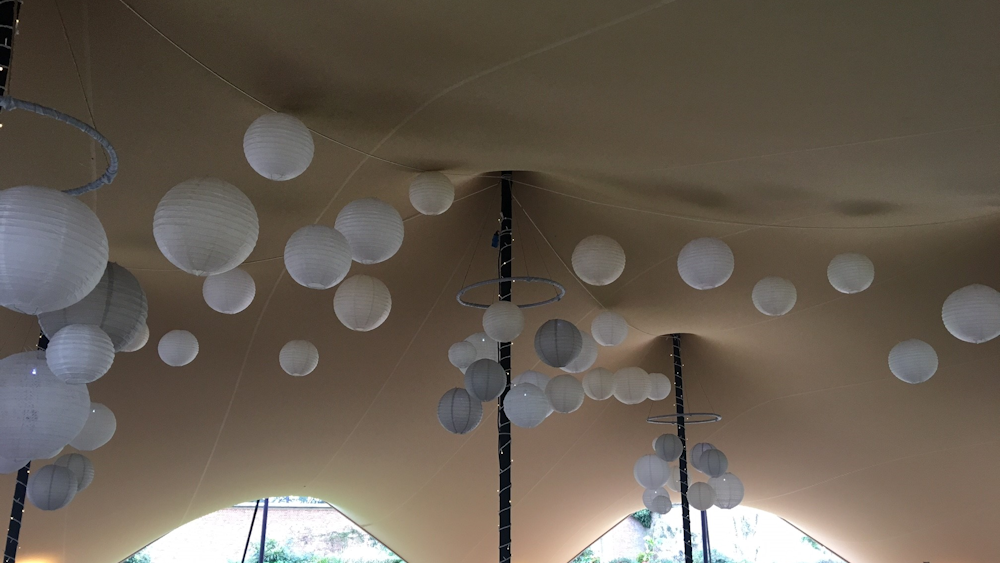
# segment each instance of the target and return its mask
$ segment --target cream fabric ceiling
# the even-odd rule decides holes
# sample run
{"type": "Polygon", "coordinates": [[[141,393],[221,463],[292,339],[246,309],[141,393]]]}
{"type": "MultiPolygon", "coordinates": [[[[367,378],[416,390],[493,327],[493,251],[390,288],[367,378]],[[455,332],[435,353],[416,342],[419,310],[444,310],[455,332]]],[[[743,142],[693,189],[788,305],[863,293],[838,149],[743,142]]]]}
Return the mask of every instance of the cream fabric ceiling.
{"type": "MultiPolygon", "coordinates": [[[[972,282],[1000,286],[996,249],[1000,238],[1000,4],[989,0],[943,1],[580,0],[440,1],[31,0],[22,11],[9,93],[92,120],[119,148],[123,168],[116,183],[85,199],[102,217],[115,259],[136,273],[149,295],[152,340],[142,352],[119,355],[110,374],[91,386],[92,398],[113,408],[120,426],[113,441],[92,455],[98,474],[91,488],[60,513],[27,509],[19,562],[114,563],[185,522],[229,505],[267,495],[308,495],[328,500],[411,563],[491,561],[496,559],[496,440],[493,405],[471,436],[449,436],[434,419],[436,400],[461,377],[446,361],[447,346],[478,330],[481,316],[453,301],[459,287],[493,275],[489,243],[498,206],[495,171],[515,169],[515,272],[552,276],[570,289],[562,303],[528,313],[528,330],[554,315],[586,325],[603,306],[624,314],[633,328],[626,345],[601,351],[600,365],[670,371],[666,333],[683,332],[689,408],[721,412],[724,422],[690,432],[723,448],[747,487],[746,503],[785,517],[854,563],[993,561],[1000,548],[995,475],[1000,456],[998,342],[970,346],[949,336],[940,322],[940,304],[951,291],[972,282]],[[258,207],[262,236],[246,267],[257,281],[257,300],[233,318],[212,312],[201,299],[200,280],[176,270],[159,254],[151,235],[152,210],[163,193],[178,182],[204,174],[240,185],[258,207]],[[352,268],[382,278],[393,293],[393,311],[384,326],[369,334],[352,333],[335,321],[332,293],[306,290],[284,275],[280,255],[290,233],[311,221],[330,225],[345,203],[362,196],[383,197],[407,217],[403,249],[385,264],[352,268]],[[313,167],[292,182],[273,183],[256,176],[242,157],[241,134],[265,106],[300,116],[317,134],[313,167]],[[674,264],[681,245],[698,236],[721,236],[736,253],[736,273],[723,288],[701,293],[682,284],[674,264]],[[566,267],[575,242],[597,232],[617,238],[629,255],[625,274],[609,288],[582,287],[566,267]],[[893,379],[885,363],[890,346],[907,338],[924,338],[940,353],[941,369],[926,385],[910,386],[893,379]],[[459,201],[441,217],[419,217],[406,201],[407,182],[421,169],[444,169],[459,185],[459,201]],[[859,296],[840,296],[824,279],[828,259],[845,250],[865,252],[876,263],[876,283],[859,296]],[[765,319],[750,304],[751,286],[768,274],[786,277],[798,286],[799,302],[785,318],[765,319]],[[155,341],[174,327],[194,331],[202,352],[188,368],[167,368],[156,356],[155,341]],[[281,345],[305,337],[320,347],[321,366],[307,378],[288,378],[277,365],[281,345]]],[[[641,502],[630,468],[662,428],[644,423],[651,406],[587,401],[578,413],[552,417],[536,430],[514,432],[514,562],[566,562],[641,502]]],[[[4,187],[28,183],[63,188],[83,184],[104,166],[99,150],[68,128],[18,113],[1,115],[4,187]]],[[[38,331],[33,319],[3,311],[2,354],[29,347],[38,331]]],[[[529,336],[514,344],[514,372],[534,366],[529,336]]]]}

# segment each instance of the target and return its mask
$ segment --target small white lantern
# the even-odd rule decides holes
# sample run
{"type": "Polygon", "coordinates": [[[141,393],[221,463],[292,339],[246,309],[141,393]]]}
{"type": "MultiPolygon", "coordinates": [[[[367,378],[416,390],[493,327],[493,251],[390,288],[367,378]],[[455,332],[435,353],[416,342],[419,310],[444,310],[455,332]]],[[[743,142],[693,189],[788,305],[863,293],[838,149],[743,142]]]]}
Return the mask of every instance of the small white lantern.
{"type": "Polygon", "coordinates": [[[704,511],[712,507],[715,502],[716,494],[714,490],[708,483],[702,482],[695,482],[689,487],[687,495],[690,506],[695,509],[704,511]]]}
{"type": "Polygon", "coordinates": [[[85,490],[93,481],[95,472],[94,467],[90,459],[83,455],[78,453],[71,453],[59,457],[54,463],[54,465],[67,468],[71,470],[76,478],[77,482],[77,493],[85,490]]]}
{"type": "Polygon", "coordinates": [[[455,198],[455,188],[449,178],[440,172],[425,172],[418,175],[411,183],[409,189],[409,199],[414,208],[421,214],[431,216],[440,215],[449,209],[455,198]]]}
{"type": "Polygon", "coordinates": [[[643,503],[647,509],[650,509],[650,504],[655,497],[660,496],[666,496],[669,500],[669,492],[665,488],[661,487],[656,489],[648,489],[644,490],[642,498],[643,498],[643,503]]]}
{"type": "Polygon", "coordinates": [[[319,353],[317,348],[311,342],[304,340],[292,340],[285,344],[279,352],[279,363],[282,369],[288,374],[294,376],[304,376],[309,374],[317,367],[319,360],[319,353]]]}
{"type": "Polygon", "coordinates": [[[640,368],[636,367],[629,367],[622,369],[615,373],[615,379],[614,394],[617,399],[624,404],[628,405],[640,403],[648,398],[651,386],[649,374],[640,368]]]}
{"type": "Polygon", "coordinates": [[[277,181],[286,181],[301,175],[311,164],[314,154],[314,143],[311,133],[302,121],[291,115],[280,113],[264,114],[255,120],[249,127],[244,135],[243,146],[246,159],[253,169],[264,178],[277,181]]]}
{"type": "Polygon", "coordinates": [[[365,275],[356,275],[347,279],[338,287],[334,299],[334,309],[337,317],[343,325],[352,330],[362,332],[370,331],[380,326],[386,319],[390,312],[392,303],[389,291],[383,282],[373,277],[365,275]]]}
{"type": "Polygon", "coordinates": [[[95,381],[107,373],[111,367],[115,356],[111,338],[95,325],[73,324],[60,329],[52,338],[46,351],[47,365],[56,377],[67,383],[76,384],[85,384],[95,381]]]}
{"type": "Polygon", "coordinates": [[[596,361],[599,352],[598,345],[592,336],[588,332],[580,331],[582,342],[581,350],[577,357],[560,369],[569,373],[581,373],[590,369],[596,361]]]}
{"type": "Polygon", "coordinates": [[[731,473],[726,473],[722,476],[709,479],[708,483],[716,493],[715,506],[724,509],[732,509],[741,503],[743,499],[745,491],[743,483],[736,476],[731,473]]]}
{"type": "Polygon", "coordinates": [[[671,474],[665,486],[670,490],[676,492],[680,492],[680,470],[679,466],[672,466],[671,470],[671,474]]]}
{"type": "Polygon", "coordinates": [[[76,198],[52,189],[29,186],[21,186],[0,191],[0,305],[15,311],[33,315],[65,308],[79,301],[97,285],[106,267],[108,255],[108,241],[100,221],[90,208],[76,198]]]}
{"type": "Polygon", "coordinates": [[[475,346],[471,342],[463,341],[454,344],[449,348],[448,353],[449,362],[454,366],[464,373],[469,366],[477,359],[477,351],[475,346]]]}
{"type": "Polygon", "coordinates": [[[529,383],[535,386],[545,392],[550,381],[550,377],[537,371],[529,370],[520,374],[513,379],[511,383],[514,386],[524,383],[529,383]]]}
{"type": "Polygon", "coordinates": [[[672,509],[672,502],[669,496],[660,495],[654,498],[650,503],[649,510],[654,513],[661,514],[666,514],[672,509]]]}
{"type": "Polygon", "coordinates": [[[726,473],[728,469],[728,461],[726,456],[721,450],[715,449],[710,449],[702,453],[699,459],[699,464],[695,468],[711,477],[718,477],[726,473]]]}
{"type": "Polygon", "coordinates": [[[158,352],[162,361],[168,365],[174,367],[179,367],[184,366],[192,362],[198,354],[199,350],[199,344],[197,339],[191,332],[184,330],[172,330],[164,335],[160,340],[158,344],[158,352]]]}
{"type": "Polygon", "coordinates": [[[466,338],[465,341],[475,346],[477,354],[475,359],[491,359],[495,361],[499,361],[499,355],[498,342],[490,337],[484,332],[478,332],[466,338]]]}
{"type": "Polygon", "coordinates": [[[672,385],[670,380],[665,374],[659,373],[649,373],[650,381],[650,389],[648,397],[650,400],[659,401],[667,398],[670,394],[672,390],[672,385]]]}
{"type": "Polygon", "coordinates": [[[335,222],[335,228],[344,235],[349,243],[354,261],[364,264],[373,264],[382,262],[392,257],[402,245],[404,234],[404,228],[401,216],[391,205],[376,198],[365,198],[351,202],[340,211],[335,222]]]}
{"type": "Polygon", "coordinates": [[[4,475],[18,472],[22,467],[27,464],[27,461],[23,461],[15,460],[11,461],[6,459],[0,458],[0,474],[4,474],[4,475]]]}
{"type": "Polygon", "coordinates": [[[117,426],[116,417],[110,409],[101,403],[91,403],[86,422],[83,428],[68,444],[79,451],[93,451],[106,444],[114,435],[117,426]]]}
{"type": "Polygon", "coordinates": [[[599,345],[609,347],[617,346],[623,342],[628,334],[628,325],[625,319],[620,314],[610,311],[604,311],[597,316],[592,322],[591,327],[591,332],[594,339],[599,345]]]}
{"type": "Polygon", "coordinates": [[[615,374],[605,368],[600,367],[589,371],[584,377],[582,382],[584,390],[587,396],[594,400],[605,400],[609,398],[614,394],[615,384],[615,374]]]}
{"type": "Polygon", "coordinates": [[[942,318],[945,326],[952,335],[963,341],[977,344],[989,341],[1000,335],[1000,293],[990,287],[979,284],[974,284],[962,288],[950,294],[944,303],[942,310],[942,318]]]}
{"type": "Polygon", "coordinates": [[[603,286],[611,284],[618,279],[624,270],[626,259],[624,251],[618,242],[611,238],[603,235],[592,235],[582,240],[575,248],[571,257],[572,267],[577,276],[586,283],[596,286],[603,286]]]}
{"type": "Polygon", "coordinates": [[[536,332],[534,342],[536,354],[543,362],[552,367],[564,367],[574,360],[581,352],[583,344],[582,334],[571,322],[561,319],[551,319],[543,324],[536,332]]]}
{"type": "Polygon", "coordinates": [[[311,289],[328,289],[340,283],[348,274],[352,261],[351,248],[345,236],[334,228],[320,225],[309,225],[299,229],[289,238],[284,249],[284,264],[289,274],[298,284],[311,289]]]}
{"type": "Polygon", "coordinates": [[[704,290],[716,288],[724,284],[732,275],[734,268],[734,256],[728,245],[719,239],[711,238],[700,238],[687,243],[682,249],[678,256],[678,271],[684,282],[695,289],[704,290]]]}
{"type": "Polygon", "coordinates": [[[470,432],[478,426],[483,416],[482,402],[472,396],[463,388],[453,388],[445,393],[439,401],[437,411],[439,423],[448,431],[454,434],[465,434],[470,432]]]}
{"type": "Polygon", "coordinates": [[[683,450],[680,439],[675,434],[664,434],[653,440],[653,448],[657,456],[667,462],[672,462],[678,460],[683,450]]]}
{"type": "Polygon", "coordinates": [[[551,405],[556,412],[565,413],[570,413],[579,409],[583,402],[584,398],[584,393],[582,385],[574,376],[567,374],[561,374],[551,379],[544,391],[551,405]]]}
{"type": "Polygon", "coordinates": [[[700,471],[705,472],[700,466],[702,454],[709,450],[715,449],[715,446],[709,443],[703,442],[695,445],[691,450],[689,461],[692,466],[700,471]]]}
{"type": "Polygon", "coordinates": [[[525,321],[523,313],[518,306],[508,301],[498,301],[489,306],[486,310],[483,317],[483,325],[485,332],[489,337],[498,342],[511,342],[519,336],[523,330],[525,321]]]}
{"type": "Polygon", "coordinates": [[[466,390],[474,397],[483,402],[492,401],[498,398],[503,392],[507,384],[506,371],[498,362],[488,359],[480,359],[472,363],[466,370],[464,379],[466,390]]]}
{"type": "Polygon", "coordinates": [[[510,389],[504,398],[503,409],[511,423],[521,428],[533,428],[539,425],[549,414],[552,408],[544,392],[536,386],[529,383],[522,383],[510,389]]]}
{"type": "Polygon", "coordinates": [[[256,291],[255,283],[251,275],[240,268],[235,268],[224,273],[208,276],[203,283],[203,296],[205,301],[213,310],[225,314],[237,314],[246,309],[253,301],[256,291]]]}
{"type": "Polygon", "coordinates": [[[864,255],[856,253],[845,253],[834,257],[828,266],[827,274],[829,282],[838,291],[845,294],[854,294],[866,290],[873,282],[875,273],[873,264],[869,258],[864,255]]]}
{"type": "Polygon", "coordinates": [[[128,353],[138,351],[146,345],[149,339],[150,335],[149,329],[147,324],[143,323],[129,341],[124,345],[120,351],[128,353]]]}
{"type": "Polygon", "coordinates": [[[663,487],[666,483],[670,475],[670,465],[655,455],[646,455],[637,460],[634,466],[634,477],[639,484],[646,489],[657,489],[663,487]]]}
{"type": "Polygon", "coordinates": [[[796,287],[789,281],[779,277],[765,277],[754,286],[752,293],[752,300],[758,311],[769,316],[781,316],[789,312],[795,305],[797,298],[796,287]]]}
{"type": "Polygon", "coordinates": [[[56,465],[47,465],[34,472],[29,479],[27,487],[27,496],[34,506],[42,510],[48,511],[57,510],[64,507],[70,503],[77,492],[77,477],[69,468],[56,465]]]}
{"type": "Polygon", "coordinates": [[[925,382],[934,375],[938,367],[938,357],[933,347],[921,340],[911,339],[899,343],[890,350],[888,361],[891,372],[902,381],[913,384],[925,382]]]}

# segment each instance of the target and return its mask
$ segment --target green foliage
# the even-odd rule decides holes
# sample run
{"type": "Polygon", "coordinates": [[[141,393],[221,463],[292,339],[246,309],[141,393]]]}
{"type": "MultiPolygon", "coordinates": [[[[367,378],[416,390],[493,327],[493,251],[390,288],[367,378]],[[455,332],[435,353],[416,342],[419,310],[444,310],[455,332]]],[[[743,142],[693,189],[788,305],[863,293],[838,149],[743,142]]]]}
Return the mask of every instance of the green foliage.
{"type": "Polygon", "coordinates": [[[814,549],[818,551],[826,551],[817,541],[812,538],[808,536],[802,536],[802,542],[808,544],[814,549]]]}
{"type": "Polygon", "coordinates": [[[151,558],[144,550],[140,550],[140,551],[136,553],[125,559],[122,563],[151,563],[151,558]]]}
{"type": "Polygon", "coordinates": [[[618,558],[611,561],[608,563],[637,563],[629,558],[623,557],[622,558],[618,558]]]}
{"type": "Polygon", "coordinates": [[[652,525],[652,516],[651,512],[647,509],[643,509],[632,514],[631,516],[637,520],[644,528],[649,529],[652,525]]]}
{"type": "MultiPolygon", "coordinates": [[[[316,559],[310,556],[297,554],[293,552],[288,545],[279,545],[276,540],[270,539],[266,541],[264,556],[264,563],[318,563],[316,559]]],[[[255,545],[247,557],[246,561],[251,562],[257,562],[259,559],[259,545],[255,545]]]]}
{"type": "Polygon", "coordinates": [[[588,548],[572,559],[569,563],[601,563],[599,558],[594,554],[592,549],[588,548]]]}

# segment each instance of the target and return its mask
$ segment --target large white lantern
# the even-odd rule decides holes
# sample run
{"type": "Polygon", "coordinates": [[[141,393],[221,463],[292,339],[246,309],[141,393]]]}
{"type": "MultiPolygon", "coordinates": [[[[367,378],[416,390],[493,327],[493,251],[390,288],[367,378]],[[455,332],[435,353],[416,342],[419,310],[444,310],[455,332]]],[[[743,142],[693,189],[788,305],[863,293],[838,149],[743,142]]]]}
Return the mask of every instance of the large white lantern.
{"type": "Polygon", "coordinates": [[[724,509],[732,509],[741,503],[745,494],[744,486],[739,478],[731,473],[726,473],[719,477],[714,477],[709,479],[708,483],[716,493],[715,506],[724,509]]]}
{"type": "Polygon", "coordinates": [[[695,468],[711,477],[718,477],[726,473],[728,469],[728,459],[722,451],[717,449],[710,449],[702,453],[699,459],[699,463],[695,468]]]}
{"type": "Polygon", "coordinates": [[[715,449],[715,446],[707,442],[703,442],[695,445],[691,450],[689,460],[691,465],[700,471],[704,472],[700,465],[702,456],[706,451],[715,449]]]}
{"type": "Polygon", "coordinates": [[[57,510],[64,507],[70,503],[77,492],[77,477],[68,467],[55,465],[47,465],[33,472],[28,482],[27,489],[27,496],[34,506],[42,510],[48,511],[57,510]]]}
{"type": "Polygon", "coordinates": [[[454,344],[449,348],[448,353],[449,362],[454,366],[464,373],[467,368],[477,359],[477,351],[475,346],[471,342],[463,341],[454,344]]]}
{"type": "Polygon", "coordinates": [[[672,509],[672,502],[669,496],[660,495],[652,499],[648,508],[651,512],[659,514],[666,514],[672,509]]]}
{"type": "Polygon", "coordinates": [[[574,360],[580,354],[583,344],[582,334],[571,322],[561,319],[551,319],[543,324],[536,332],[534,342],[536,354],[543,362],[552,367],[564,367],[574,360]]]}
{"type": "Polygon", "coordinates": [[[533,428],[539,425],[549,414],[552,408],[544,392],[536,386],[529,383],[522,383],[510,389],[504,398],[503,409],[511,423],[521,428],[533,428]]]}
{"type": "Polygon", "coordinates": [[[582,382],[584,390],[587,396],[594,400],[605,400],[609,398],[614,394],[615,384],[615,374],[605,368],[600,367],[589,371],[584,377],[582,382]]]}
{"type": "Polygon", "coordinates": [[[571,257],[572,268],[579,278],[590,285],[599,286],[609,285],[618,279],[624,270],[626,259],[624,251],[618,242],[608,236],[600,235],[592,235],[582,240],[575,248],[571,257]]]}
{"type": "Polygon", "coordinates": [[[670,499],[669,492],[665,488],[661,487],[656,489],[648,489],[644,490],[642,498],[643,498],[643,504],[650,510],[650,504],[656,496],[664,496],[670,499]]]}
{"type": "Polygon", "coordinates": [[[679,438],[673,434],[664,434],[653,440],[653,448],[657,456],[665,461],[670,462],[676,461],[680,456],[683,450],[683,447],[679,438]]]}
{"type": "Polygon", "coordinates": [[[246,159],[253,169],[262,176],[270,180],[283,181],[292,179],[302,174],[309,167],[314,155],[314,143],[311,133],[302,121],[291,115],[280,113],[264,114],[255,120],[249,127],[244,135],[243,146],[246,159]]]}
{"type": "Polygon", "coordinates": [[[942,318],[945,326],[952,335],[963,341],[971,343],[982,343],[993,339],[1000,335],[1000,293],[990,287],[979,284],[974,284],[962,288],[950,294],[944,303],[942,310],[942,318]]]}
{"type": "Polygon", "coordinates": [[[26,465],[27,461],[14,460],[13,461],[2,458],[0,458],[0,474],[4,474],[4,475],[17,472],[26,465]]]}
{"type": "Polygon", "coordinates": [[[45,353],[40,350],[15,354],[0,361],[0,457],[12,460],[38,459],[64,446],[83,429],[88,416],[90,403],[87,386],[64,383],[55,376],[47,366],[45,353]]]}
{"type": "Polygon", "coordinates": [[[622,403],[628,405],[640,403],[648,398],[651,386],[649,374],[640,368],[636,367],[628,367],[622,369],[615,373],[614,395],[622,403]]]}
{"type": "Polygon", "coordinates": [[[112,411],[101,403],[91,403],[86,422],[83,428],[68,444],[79,451],[93,451],[106,444],[114,435],[117,425],[116,418],[112,411]]]}
{"type": "Polygon", "coordinates": [[[480,332],[469,336],[464,340],[475,346],[477,355],[475,359],[491,359],[495,361],[499,361],[499,355],[498,342],[490,337],[484,332],[480,332]]]}
{"type": "Polygon", "coordinates": [[[670,475],[670,467],[668,463],[655,455],[646,455],[637,460],[634,466],[634,477],[639,484],[646,489],[657,489],[663,487],[666,483],[670,475]]]}
{"type": "Polygon", "coordinates": [[[21,186],[0,191],[0,305],[18,312],[35,315],[64,308],[76,303],[94,289],[104,272],[108,257],[108,241],[103,227],[95,214],[84,204],[75,198],[59,191],[34,186],[21,186]]]}
{"type": "Polygon", "coordinates": [[[847,294],[854,294],[866,290],[873,282],[875,273],[873,264],[869,258],[864,255],[856,253],[845,253],[834,257],[828,265],[827,275],[830,283],[837,291],[847,294]]]}
{"type": "Polygon", "coordinates": [[[448,431],[454,434],[465,434],[475,429],[479,424],[483,415],[482,402],[469,394],[464,388],[453,388],[445,393],[439,401],[437,411],[439,423],[448,431]]]}
{"type": "Polygon", "coordinates": [[[789,312],[795,305],[797,298],[796,287],[789,281],[779,277],[767,277],[760,280],[754,287],[752,291],[752,300],[758,311],[769,316],[780,316],[789,312]]]}
{"type": "Polygon", "coordinates": [[[141,330],[142,325],[146,322],[148,309],[146,296],[138,281],[130,271],[116,263],[108,263],[103,275],[93,290],[77,303],[62,309],[38,315],[41,330],[51,339],[62,327],[73,324],[96,325],[109,336],[116,352],[122,350],[141,330]]]}
{"type": "Polygon", "coordinates": [[[246,309],[253,301],[256,291],[255,283],[251,275],[240,268],[233,268],[232,270],[219,274],[207,276],[203,284],[203,296],[205,301],[213,310],[225,314],[237,314],[246,309]]]}
{"type": "Polygon", "coordinates": [[[464,380],[466,390],[474,397],[483,402],[492,401],[498,398],[503,392],[507,384],[506,371],[498,362],[488,359],[475,360],[466,370],[464,380]]]}
{"type": "Polygon", "coordinates": [[[420,214],[433,216],[442,214],[449,209],[455,199],[455,188],[449,178],[440,172],[425,172],[418,175],[411,183],[409,189],[409,198],[412,205],[420,214]]]}
{"type": "Polygon", "coordinates": [[[138,351],[146,345],[149,339],[150,335],[149,329],[147,324],[143,323],[133,337],[124,345],[120,351],[128,353],[138,351]]]}
{"type": "Polygon", "coordinates": [[[288,374],[294,376],[304,376],[309,374],[317,367],[319,360],[319,352],[315,345],[308,341],[304,340],[292,340],[285,344],[279,352],[279,363],[282,369],[288,374]]]}
{"type": "Polygon", "coordinates": [[[523,313],[518,306],[508,301],[498,301],[489,306],[486,310],[483,317],[483,325],[485,333],[492,339],[498,342],[511,342],[519,336],[523,330],[525,321],[523,313]]]}
{"type": "Polygon", "coordinates": [[[355,275],[343,282],[337,290],[334,299],[334,308],[337,318],[349,329],[362,332],[370,331],[380,326],[386,319],[390,312],[392,303],[389,291],[383,282],[373,277],[365,275],[355,275]]]}
{"type": "Polygon", "coordinates": [[[588,332],[580,331],[582,342],[581,350],[577,357],[560,369],[569,373],[581,373],[590,369],[596,361],[598,354],[598,345],[592,336],[588,332]]]}
{"type": "Polygon", "coordinates": [[[59,457],[54,463],[54,465],[67,468],[71,470],[76,478],[77,482],[77,493],[85,490],[93,481],[95,472],[94,467],[90,459],[83,455],[78,453],[71,453],[59,457]]]}
{"type": "Polygon", "coordinates": [[[365,198],[351,202],[340,211],[335,222],[335,228],[344,235],[349,243],[354,261],[364,264],[373,264],[382,262],[392,257],[402,245],[404,234],[404,226],[400,215],[391,205],[376,198],[365,198]]]}
{"type": "Polygon", "coordinates": [[[234,268],[246,260],[256,245],[259,232],[258,216],[252,203],[243,192],[231,184],[214,178],[195,178],[181,183],[169,190],[160,201],[154,214],[153,233],[160,251],[172,264],[189,273],[200,276],[219,274],[234,268]]]}
{"type": "Polygon", "coordinates": [[[583,402],[584,398],[584,393],[582,385],[574,376],[567,374],[561,374],[551,379],[545,389],[545,393],[554,410],[561,413],[570,413],[579,409],[583,402]]]}
{"type": "Polygon", "coordinates": [[[672,390],[672,385],[670,380],[665,374],[659,373],[649,373],[650,381],[650,389],[648,397],[650,400],[659,401],[667,398],[670,394],[672,390]]]}
{"type": "Polygon", "coordinates": [[[592,322],[591,327],[591,332],[594,339],[599,345],[609,347],[617,346],[623,342],[628,334],[628,325],[625,319],[620,314],[610,311],[604,311],[597,316],[592,322]]]}
{"type": "Polygon", "coordinates": [[[934,375],[938,367],[938,357],[933,347],[921,340],[911,339],[899,343],[891,349],[888,358],[890,370],[897,378],[905,382],[913,384],[925,382],[934,375]]]}
{"type": "Polygon", "coordinates": [[[695,289],[706,290],[718,287],[725,283],[730,277],[734,269],[734,256],[728,245],[719,239],[711,238],[700,238],[687,243],[682,249],[678,256],[678,271],[684,282],[695,289]]]}
{"type": "Polygon", "coordinates": [[[665,486],[667,488],[675,492],[680,492],[680,470],[679,466],[672,466],[670,476],[665,486]]]}
{"type": "Polygon", "coordinates": [[[172,330],[164,335],[160,340],[158,344],[158,352],[162,361],[168,365],[174,367],[179,367],[184,366],[192,362],[196,357],[199,351],[199,344],[197,339],[191,332],[184,330],[172,330]]]}
{"type": "Polygon", "coordinates": [[[708,483],[702,482],[695,482],[688,488],[687,496],[691,507],[702,511],[707,510],[712,507],[715,502],[716,494],[714,490],[708,483]]]}
{"type": "Polygon", "coordinates": [[[328,289],[340,283],[349,272],[352,261],[351,248],[345,236],[334,228],[320,225],[308,225],[297,230],[288,240],[284,249],[284,264],[290,276],[302,286],[313,289],[328,289]]]}
{"type": "Polygon", "coordinates": [[[115,357],[113,344],[109,336],[95,325],[73,324],[60,329],[52,338],[46,351],[47,365],[55,376],[66,383],[83,384],[95,381],[107,373],[111,367],[115,357]]]}
{"type": "Polygon", "coordinates": [[[514,386],[524,383],[529,383],[536,386],[543,391],[545,391],[550,381],[550,377],[537,371],[528,370],[513,378],[511,384],[514,386]]]}

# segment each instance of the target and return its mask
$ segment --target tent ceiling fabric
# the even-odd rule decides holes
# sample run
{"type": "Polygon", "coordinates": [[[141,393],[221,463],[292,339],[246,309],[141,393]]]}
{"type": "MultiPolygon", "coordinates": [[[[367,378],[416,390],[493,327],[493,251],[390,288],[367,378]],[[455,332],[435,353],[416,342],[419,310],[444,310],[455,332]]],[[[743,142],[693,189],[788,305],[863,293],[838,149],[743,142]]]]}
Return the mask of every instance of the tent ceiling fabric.
{"type": "MultiPolygon", "coordinates": [[[[515,169],[515,274],[548,275],[570,288],[562,303],[526,312],[528,330],[514,344],[514,372],[534,367],[529,328],[555,316],[587,325],[604,306],[622,313],[633,328],[625,345],[600,351],[599,365],[669,371],[669,347],[661,335],[683,332],[689,409],[720,411],[724,422],[689,432],[722,448],[746,486],[746,504],[782,515],[853,562],[989,561],[1000,548],[997,489],[985,486],[1000,461],[996,341],[974,346],[951,338],[940,321],[940,306],[951,291],[974,282],[999,287],[1000,197],[1000,4],[988,0],[887,2],[704,1],[318,2],[99,0],[40,0],[24,3],[9,92],[94,122],[119,150],[122,166],[116,183],[84,198],[106,225],[114,260],[134,271],[149,296],[151,343],[137,353],[119,355],[110,374],[91,386],[92,398],[113,408],[119,423],[116,438],[92,455],[98,478],[61,514],[27,509],[20,561],[107,563],[119,560],[185,522],[229,505],[267,495],[309,495],[330,501],[411,563],[492,560],[496,557],[496,438],[489,404],[481,427],[465,437],[446,434],[434,416],[438,397],[462,380],[445,354],[449,345],[480,329],[480,315],[453,300],[462,285],[494,276],[489,244],[498,207],[497,170],[515,169]],[[172,185],[203,174],[223,178],[244,190],[260,212],[261,239],[245,267],[257,282],[257,299],[239,316],[217,315],[201,299],[201,280],[172,268],[152,241],[151,222],[156,202],[172,185]],[[391,202],[406,218],[406,240],[394,259],[351,271],[378,276],[392,291],[393,313],[372,333],[351,333],[333,317],[332,293],[302,289],[283,272],[282,249],[291,232],[312,221],[329,226],[346,202],[373,195],[391,202]],[[257,176],[243,158],[241,140],[246,127],[267,108],[293,113],[318,133],[313,166],[299,178],[278,184],[257,176]],[[676,254],[687,241],[703,235],[724,238],[736,256],[735,274],[720,288],[702,293],[685,286],[676,273],[676,254]],[[576,241],[597,232],[617,238],[629,257],[622,279],[607,287],[582,287],[566,267],[576,241]],[[907,386],[890,375],[885,358],[896,341],[924,339],[940,354],[940,372],[925,385],[907,386]],[[442,217],[421,217],[407,203],[407,182],[422,169],[444,169],[458,184],[457,201],[442,217]],[[860,295],[841,296],[825,280],[828,259],[848,250],[866,253],[877,265],[874,286],[860,295]],[[753,308],[750,289],[769,274],[795,282],[799,301],[785,317],[766,318],[753,308]],[[196,333],[203,351],[187,368],[168,368],[156,357],[155,340],[177,327],[196,333]],[[291,339],[309,339],[320,349],[320,367],[306,378],[290,378],[278,367],[278,350],[291,339]]],[[[566,562],[642,502],[630,468],[662,429],[643,422],[650,406],[588,401],[575,414],[553,416],[537,429],[514,431],[514,562],[566,562]]],[[[101,151],[69,129],[17,112],[1,116],[5,185],[76,186],[103,170],[101,151]]],[[[34,319],[3,311],[2,353],[8,355],[32,344],[34,319]]],[[[13,476],[5,476],[0,491],[13,491],[13,476]]]]}

